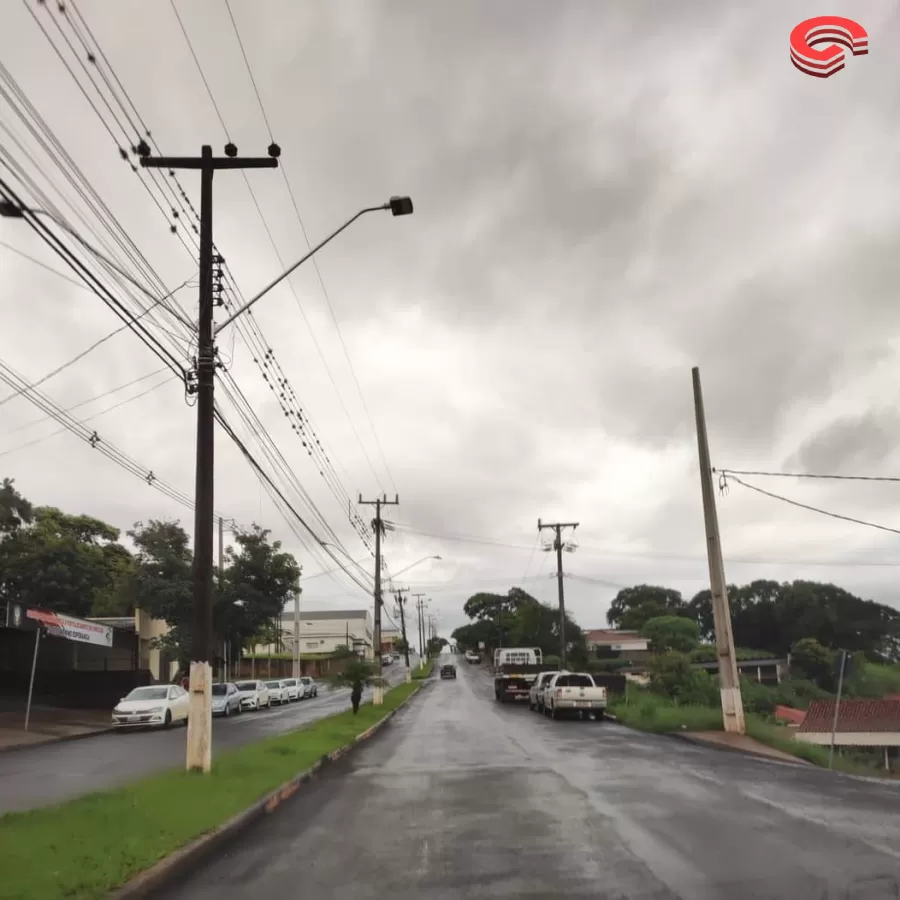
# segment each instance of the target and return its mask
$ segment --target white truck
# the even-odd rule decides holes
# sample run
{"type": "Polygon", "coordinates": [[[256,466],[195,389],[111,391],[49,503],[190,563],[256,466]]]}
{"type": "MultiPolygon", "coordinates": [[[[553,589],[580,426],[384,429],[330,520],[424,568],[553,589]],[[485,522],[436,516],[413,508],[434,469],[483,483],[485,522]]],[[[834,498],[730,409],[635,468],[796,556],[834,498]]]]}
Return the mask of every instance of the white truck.
{"type": "Polygon", "coordinates": [[[528,697],[529,691],[537,676],[544,668],[541,649],[533,647],[496,648],[493,659],[495,696],[499,702],[504,703],[528,697]]]}
{"type": "Polygon", "coordinates": [[[587,718],[591,716],[598,722],[604,718],[607,706],[607,688],[597,686],[589,673],[560,672],[547,680],[543,691],[543,712],[553,719],[561,718],[565,714],[573,714],[580,718],[587,718]]]}

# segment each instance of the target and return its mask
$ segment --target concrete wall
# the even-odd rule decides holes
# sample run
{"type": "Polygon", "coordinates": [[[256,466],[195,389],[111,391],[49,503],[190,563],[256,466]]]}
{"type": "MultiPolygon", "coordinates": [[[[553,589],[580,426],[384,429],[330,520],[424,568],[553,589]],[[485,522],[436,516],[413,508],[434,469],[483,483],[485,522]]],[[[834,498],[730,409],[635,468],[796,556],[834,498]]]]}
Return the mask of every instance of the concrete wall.
{"type": "Polygon", "coordinates": [[[139,609],[135,609],[135,630],[139,636],[140,646],[140,668],[149,670],[155,681],[170,682],[175,677],[177,669],[177,662],[169,660],[163,652],[152,646],[154,640],[159,638],[168,633],[169,627],[166,622],[153,618],[139,609]]]}
{"type": "MultiPolygon", "coordinates": [[[[336,611],[333,618],[323,619],[304,619],[301,609],[299,624],[301,654],[316,653],[334,653],[338,647],[347,645],[349,636],[350,649],[357,651],[369,659],[373,658],[373,632],[371,616],[364,618],[348,618],[341,615],[340,611],[336,611]]],[[[277,645],[257,645],[253,650],[253,654],[292,653],[294,640],[292,613],[286,612],[281,619],[282,639],[277,645]]]]}

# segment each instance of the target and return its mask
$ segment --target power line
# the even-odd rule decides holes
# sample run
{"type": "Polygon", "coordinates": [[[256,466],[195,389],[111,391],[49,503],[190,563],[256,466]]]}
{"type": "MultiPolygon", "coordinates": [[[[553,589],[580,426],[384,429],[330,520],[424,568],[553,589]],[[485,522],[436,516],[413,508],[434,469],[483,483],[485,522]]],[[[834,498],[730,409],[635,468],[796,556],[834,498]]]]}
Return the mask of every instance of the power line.
{"type": "MultiPolygon", "coordinates": [[[[123,325],[115,329],[93,343],[84,350],[49,372],[29,385],[32,389],[41,385],[78,362],[99,347],[151,312],[161,300],[158,301],[138,315],[133,317],[123,325]]],[[[13,392],[0,400],[0,408],[17,396],[22,392],[13,392]]],[[[186,285],[182,284],[170,293],[173,293],[186,285]]]]}
{"type": "Polygon", "coordinates": [[[359,581],[332,551],[329,546],[315,531],[287,499],[246,446],[237,435],[234,430],[221,413],[221,409],[216,408],[216,419],[222,428],[235,444],[248,462],[267,485],[275,492],[279,499],[317,544],[337,565],[351,581],[368,595],[372,592],[369,587],[359,581]]]}
{"type": "Polygon", "coordinates": [[[227,140],[231,143],[231,138],[224,120],[198,58],[188,33],[178,12],[175,0],[170,0],[171,6],[175,15],[181,30],[205,87],[209,98],[214,108],[227,140]]]}
{"type": "MultiPolygon", "coordinates": [[[[311,261],[331,318],[334,325],[362,407],[370,428],[391,486],[396,494],[397,489],[372,418],[363,394],[357,373],[350,357],[343,333],[337,318],[317,260],[313,257],[311,261]]],[[[271,139],[274,141],[272,128],[230,4],[230,0],[224,0],[256,98],[271,139]]],[[[284,163],[281,164],[281,173],[305,242],[308,250],[312,248],[284,163]]],[[[336,392],[343,403],[342,399],[316,339],[293,285],[289,281],[289,286],[304,320],[331,379],[336,392]]],[[[249,182],[248,186],[280,264],[284,265],[249,182]]],[[[380,481],[366,453],[367,460],[379,485],[380,481]]],[[[364,453],[366,452],[358,433],[357,436],[364,453]]],[[[349,421],[349,412],[344,408],[349,421]]]]}
{"type": "Polygon", "coordinates": [[[77,280],[65,274],[15,247],[5,242],[0,241],[0,246],[10,251],[66,281],[75,286],[83,290],[89,290],[84,283],[77,280]]]}
{"type": "Polygon", "coordinates": [[[187,375],[179,360],[161,345],[158,339],[147,331],[143,324],[139,323],[130,312],[65,245],[21,200],[19,196],[9,188],[4,181],[0,178],[0,195],[22,213],[22,218],[59,257],[84,280],[86,286],[122,319],[147,347],[165,363],[186,383],[187,375]]]}
{"type": "Polygon", "coordinates": [[[836,513],[806,504],[765,490],[745,482],[735,475],[730,473],[729,478],[741,486],[770,498],[778,500],[787,504],[839,520],[895,534],[900,534],[900,529],[894,528],[836,513]]]}
{"type": "Polygon", "coordinates": [[[807,479],[862,481],[900,483],[900,477],[894,476],[877,476],[855,475],[796,473],[769,471],[757,471],[720,468],[721,469],[712,468],[712,473],[728,476],[744,476],[777,477],[807,479]]]}
{"type": "Polygon", "coordinates": [[[194,505],[192,500],[188,495],[159,478],[152,470],[142,465],[113,444],[101,438],[97,432],[86,427],[83,422],[70,416],[46,395],[35,389],[28,388],[27,379],[0,359],[0,380],[15,390],[24,387],[23,393],[32,403],[75,435],[122,468],[139,478],[171,499],[191,509],[194,505]]]}
{"type": "MultiPolygon", "coordinates": [[[[122,400],[108,407],[81,420],[82,423],[93,421],[102,416],[112,411],[137,400],[157,390],[164,385],[170,383],[173,377],[170,372],[163,380],[156,384],[131,397],[122,400]]],[[[7,449],[0,452],[1,457],[44,442],[70,429],[66,426],[56,430],[51,433],[7,449]]]]}
{"type": "MultiPolygon", "coordinates": [[[[124,384],[115,387],[96,395],[94,395],[71,406],[65,408],[64,412],[71,412],[77,409],[125,389],[167,371],[167,367],[163,367],[146,374],[124,384]]],[[[5,434],[9,435],[47,421],[48,416],[43,416],[25,423],[14,428],[6,429],[5,434]]]]}

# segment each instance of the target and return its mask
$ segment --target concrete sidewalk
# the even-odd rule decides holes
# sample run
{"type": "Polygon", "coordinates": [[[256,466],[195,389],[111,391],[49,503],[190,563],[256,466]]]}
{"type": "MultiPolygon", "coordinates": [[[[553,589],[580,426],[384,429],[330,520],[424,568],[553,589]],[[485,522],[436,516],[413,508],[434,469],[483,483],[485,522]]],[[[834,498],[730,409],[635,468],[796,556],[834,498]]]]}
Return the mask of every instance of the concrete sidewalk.
{"type": "Polygon", "coordinates": [[[807,766],[813,765],[806,760],[769,746],[747,735],[739,735],[716,731],[694,731],[690,732],[676,733],[677,736],[693,742],[735,750],[750,754],[807,766]]]}
{"type": "Polygon", "coordinates": [[[0,751],[77,738],[105,732],[111,729],[111,720],[109,711],[64,709],[49,707],[32,707],[28,731],[24,731],[25,711],[0,710],[0,751]]]}

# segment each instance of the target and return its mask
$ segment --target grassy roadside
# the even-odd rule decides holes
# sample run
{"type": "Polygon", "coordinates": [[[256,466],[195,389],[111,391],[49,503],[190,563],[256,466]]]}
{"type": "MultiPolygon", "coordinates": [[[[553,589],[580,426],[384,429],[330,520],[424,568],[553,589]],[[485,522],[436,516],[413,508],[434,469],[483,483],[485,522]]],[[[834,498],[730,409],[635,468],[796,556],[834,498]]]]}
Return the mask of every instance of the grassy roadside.
{"type": "Polygon", "coordinates": [[[434,667],[434,659],[429,659],[423,664],[421,664],[412,671],[411,677],[415,680],[423,679],[428,677],[432,674],[434,667]]]}
{"type": "MultiPolygon", "coordinates": [[[[704,731],[721,731],[723,726],[721,709],[695,705],[677,705],[671,700],[643,691],[630,691],[627,700],[620,696],[614,697],[608,709],[622,724],[637,729],[657,733],[704,731]]],[[[768,746],[819,766],[827,767],[829,754],[827,747],[795,741],[792,730],[768,721],[759,715],[751,713],[745,716],[747,735],[768,746]]],[[[864,765],[852,758],[835,754],[834,768],[848,773],[873,775],[884,774],[870,765],[864,765]]]]}
{"type": "Polygon", "coordinates": [[[209,777],[174,770],[114,790],[87,795],[58,806],[0,817],[0,858],[9,862],[0,881],[1,900],[47,900],[53,898],[88,900],[99,898],[183,845],[221,824],[324,756],[344,745],[377,722],[422,686],[414,683],[398,685],[386,693],[382,707],[363,704],[355,717],[349,710],[288,733],[222,754],[215,761],[209,777]]]}

